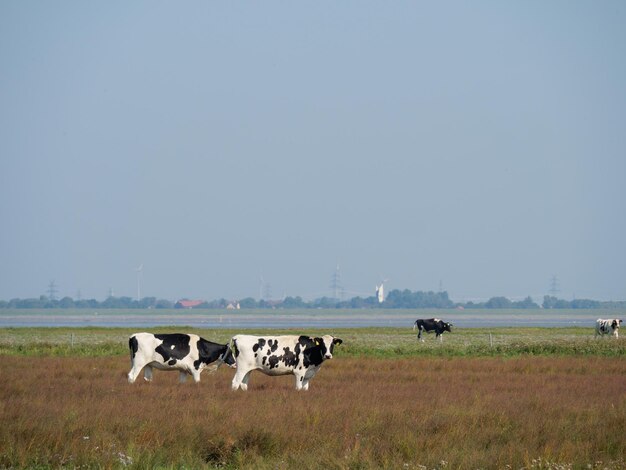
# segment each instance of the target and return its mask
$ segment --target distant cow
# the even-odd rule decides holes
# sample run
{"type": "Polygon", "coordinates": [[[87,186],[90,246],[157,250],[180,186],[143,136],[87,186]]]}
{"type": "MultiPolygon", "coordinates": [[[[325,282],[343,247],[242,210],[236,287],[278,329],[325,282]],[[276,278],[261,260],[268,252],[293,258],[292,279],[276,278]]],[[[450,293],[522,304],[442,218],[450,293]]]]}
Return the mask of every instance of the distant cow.
{"type": "Polygon", "coordinates": [[[439,319],[433,318],[431,319],[420,319],[416,320],[413,326],[413,330],[418,329],[418,334],[417,339],[423,341],[422,336],[422,331],[426,331],[427,333],[436,332],[436,338],[439,338],[442,342],[442,335],[445,330],[451,333],[452,323],[445,322],[439,319]]]}
{"type": "Polygon", "coordinates": [[[206,340],[194,334],[154,334],[142,332],[134,334],[129,338],[129,344],[131,360],[131,369],[128,375],[128,381],[133,384],[143,368],[144,370],[144,378],[147,382],[152,380],[152,368],[171,371],[179,371],[179,379],[181,383],[185,382],[187,375],[191,375],[197,384],[200,380],[200,374],[209,364],[216,363],[210,369],[215,370],[224,363],[232,367],[235,362],[230,349],[227,345],[217,344],[206,340]]]}
{"type": "Polygon", "coordinates": [[[294,374],[297,390],[308,390],[309,382],[316,374],[325,360],[332,358],[334,346],[342,343],[341,339],[328,335],[320,337],[298,336],[263,336],[237,335],[232,338],[231,346],[236,360],[237,370],[232,382],[232,390],[238,389],[247,390],[250,373],[254,370],[259,370],[268,376],[294,374]]]}
{"type": "Polygon", "coordinates": [[[599,336],[608,335],[618,338],[618,331],[622,322],[622,319],[597,319],[596,324],[595,336],[599,336]]]}

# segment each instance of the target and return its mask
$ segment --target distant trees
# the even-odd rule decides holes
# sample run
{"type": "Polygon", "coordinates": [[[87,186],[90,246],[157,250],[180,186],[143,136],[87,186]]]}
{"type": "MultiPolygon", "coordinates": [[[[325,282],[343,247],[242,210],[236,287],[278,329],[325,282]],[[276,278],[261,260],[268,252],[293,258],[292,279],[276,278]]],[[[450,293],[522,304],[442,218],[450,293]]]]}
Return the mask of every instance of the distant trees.
{"type": "MultiPolygon", "coordinates": [[[[395,289],[389,292],[384,302],[380,304],[374,295],[366,298],[356,297],[349,300],[340,300],[329,297],[323,297],[306,302],[299,296],[285,298],[281,300],[256,300],[250,296],[238,301],[241,309],[331,309],[368,309],[375,308],[398,309],[410,309],[425,308],[440,309],[460,307],[467,309],[536,309],[541,307],[528,296],[520,301],[514,301],[502,296],[492,297],[485,302],[454,303],[446,292],[399,290],[395,289]]],[[[104,300],[84,299],[75,300],[67,296],[60,299],[51,299],[42,294],[39,298],[0,300],[0,309],[12,308],[21,309],[70,309],[75,308],[92,309],[172,309],[175,305],[174,301],[153,297],[145,297],[138,301],[127,296],[118,297],[110,296],[104,300]]],[[[605,302],[587,299],[576,299],[569,301],[546,295],[541,305],[543,309],[626,309],[626,301],[615,301],[605,302]]],[[[215,300],[202,302],[196,309],[224,309],[234,302],[221,298],[215,300]]]]}
{"type": "Polygon", "coordinates": [[[75,300],[68,296],[58,299],[51,299],[42,294],[39,298],[33,298],[21,299],[15,298],[8,301],[0,301],[0,308],[35,309],[70,309],[75,308],[84,309],[89,308],[136,309],[159,308],[172,308],[173,304],[171,301],[162,299],[158,300],[154,297],[146,297],[138,301],[128,297],[116,297],[110,296],[101,302],[94,299],[83,299],[75,300]]]}
{"type": "Polygon", "coordinates": [[[360,309],[369,308],[373,308],[379,305],[378,300],[375,296],[371,296],[366,298],[359,297],[355,297],[344,303],[346,304],[344,308],[351,308],[360,309]]]}
{"type": "Polygon", "coordinates": [[[504,309],[511,308],[512,303],[508,298],[504,297],[492,297],[485,303],[484,307],[487,308],[495,308],[504,309]]]}
{"type": "Polygon", "coordinates": [[[514,309],[515,308],[526,308],[530,309],[539,308],[539,305],[534,302],[530,296],[527,296],[524,300],[516,302],[513,302],[514,309]]]}
{"type": "Polygon", "coordinates": [[[300,296],[295,296],[297,297],[286,297],[283,301],[281,305],[281,307],[286,308],[306,308],[306,304],[300,296]]]}
{"type": "Polygon", "coordinates": [[[74,308],[75,304],[72,298],[66,296],[61,299],[58,304],[59,308],[74,308]]]}
{"type": "Polygon", "coordinates": [[[546,295],[543,300],[542,307],[548,309],[560,308],[583,309],[612,308],[624,308],[617,305],[626,303],[626,302],[603,302],[587,299],[575,299],[571,301],[567,301],[562,299],[558,299],[553,296],[546,295]],[[614,307],[612,307],[613,304],[618,304],[614,307]]]}
{"type": "Polygon", "coordinates": [[[174,302],[164,299],[158,299],[155,304],[155,308],[160,309],[170,309],[174,308],[174,302]]]}
{"type": "Polygon", "coordinates": [[[255,299],[251,297],[248,297],[241,300],[240,301],[240,307],[243,309],[256,308],[257,303],[255,299]]]}
{"type": "Polygon", "coordinates": [[[425,292],[421,291],[413,292],[407,289],[401,291],[396,289],[389,292],[386,299],[380,306],[384,308],[454,308],[454,303],[449,299],[447,291],[434,293],[433,291],[425,292]]]}
{"type": "Polygon", "coordinates": [[[530,296],[527,296],[523,301],[512,301],[505,297],[500,296],[491,298],[487,301],[482,303],[477,303],[469,302],[465,304],[460,304],[463,308],[500,309],[535,309],[540,308],[539,305],[534,302],[530,296]]]}

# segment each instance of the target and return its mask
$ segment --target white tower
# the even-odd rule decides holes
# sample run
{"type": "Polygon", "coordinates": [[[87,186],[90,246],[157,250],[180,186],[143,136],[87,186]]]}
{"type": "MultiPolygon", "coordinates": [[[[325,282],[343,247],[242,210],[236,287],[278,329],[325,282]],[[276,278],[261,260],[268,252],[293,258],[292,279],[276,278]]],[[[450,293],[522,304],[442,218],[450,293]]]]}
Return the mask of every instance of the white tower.
{"type": "Polygon", "coordinates": [[[376,286],[376,296],[378,300],[379,303],[383,303],[384,301],[384,282],[386,281],[384,281],[378,286],[376,286]]]}

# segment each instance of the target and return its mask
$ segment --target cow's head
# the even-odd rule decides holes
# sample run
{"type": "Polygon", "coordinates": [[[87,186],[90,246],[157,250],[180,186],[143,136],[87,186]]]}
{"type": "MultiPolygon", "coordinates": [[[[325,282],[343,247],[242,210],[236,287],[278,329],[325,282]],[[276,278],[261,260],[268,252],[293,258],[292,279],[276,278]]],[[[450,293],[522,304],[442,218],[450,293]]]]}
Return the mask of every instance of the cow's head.
{"type": "Polygon", "coordinates": [[[335,345],[342,344],[343,341],[330,335],[325,335],[322,337],[318,337],[314,340],[317,346],[319,346],[321,350],[321,354],[323,359],[331,359],[335,345]]]}
{"type": "Polygon", "coordinates": [[[612,327],[614,331],[619,329],[622,322],[622,320],[620,319],[614,319],[612,322],[612,327]]]}
{"type": "Polygon", "coordinates": [[[445,331],[451,332],[452,330],[453,324],[449,322],[442,322],[443,327],[445,331]]]}

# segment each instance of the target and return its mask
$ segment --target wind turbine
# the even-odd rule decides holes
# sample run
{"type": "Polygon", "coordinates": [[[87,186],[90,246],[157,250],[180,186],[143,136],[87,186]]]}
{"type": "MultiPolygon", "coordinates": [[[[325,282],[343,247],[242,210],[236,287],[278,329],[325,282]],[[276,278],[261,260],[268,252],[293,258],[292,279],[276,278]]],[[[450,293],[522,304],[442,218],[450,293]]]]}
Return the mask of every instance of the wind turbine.
{"type": "Polygon", "coordinates": [[[141,263],[138,268],[135,269],[135,270],[137,274],[137,301],[139,302],[141,299],[141,289],[140,291],[141,285],[141,281],[143,269],[143,263],[141,263]]]}
{"type": "Polygon", "coordinates": [[[376,286],[376,296],[378,300],[379,304],[384,302],[384,283],[388,281],[388,279],[386,279],[381,282],[381,284],[376,286]]]}

